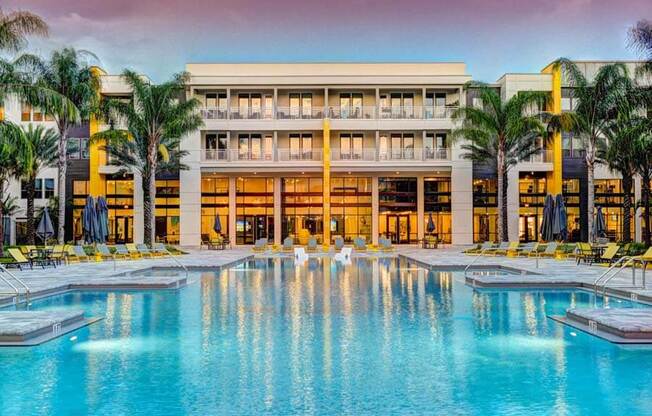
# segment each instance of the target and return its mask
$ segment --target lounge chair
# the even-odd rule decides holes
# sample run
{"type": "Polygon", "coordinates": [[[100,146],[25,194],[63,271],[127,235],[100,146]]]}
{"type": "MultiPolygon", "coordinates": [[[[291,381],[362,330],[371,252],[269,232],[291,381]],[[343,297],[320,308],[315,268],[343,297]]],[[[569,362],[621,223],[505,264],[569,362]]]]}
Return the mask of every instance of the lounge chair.
{"type": "Polygon", "coordinates": [[[494,251],[493,250],[493,255],[497,256],[500,255],[507,256],[511,254],[514,255],[518,252],[519,247],[519,243],[517,242],[509,242],[506,249],[499,248],[494,251]]]}
{"type": "Polygon", "coordinates": [[[600,257],[596,259],[596,263],[603,265],[609,266],[610,265],[619,258],[617,254],[621,248],[616,244],[608,246],[600,257]]]}
{"type": "Polygon", "coordinates": [[[381,251],[389,252],[394,251],[394,248],[390,239],[384,238],[380,237],[382,238],[379,238],[379,247],[381,251]]]}
{"type": "Polygon", "coordinates": [[[68,246],[68,262],[89,262],[90,260],[89,256],[86,253],[83,247],[79,245],[73,246],[68,246]]]}
{"type": "Polygon", "coordinates": [[[474,246],[465,250],[462,251],[463,254],[472,254],[476,253],[480,250],[481,246],[480,244],[474,244],[474,246]]]}
{"type": "Polygon", "coordinates": [[[344,240],[343,238],[338,236],[339,237],[335,237],[334,242],[334,244],[335,250],[339,250],[341,251],[344,246],[344,240]]]}
{"type": "Polygon", "coordinates": [[[3,265],[8,266],[13,266],[17,267],[21,270],[23,270],[23,266],[28,266],[33,269],[33,264],[32,260],[26,257],[19,249],[15,248],[7,248],[7,252],[13,260],[7,263],[3,263],[3,265]]]}
{"type": "Polygon", "coordinates": [[[364,238],[360,237],[358,237],[354,239],[354,247],[356,251],[366,251],[367,249],[367,247],[364,238]]]}
{"type": "Polygon", "coordinates": [[[266,238],[262,238],[257,240],[256,240],[254,245],[255,246],[251,249],[256,252],[263,252],[267,251],[268,247],[267,239],[266,238]]]}
{"type": "Polygon", "coordinates": [[[141,256],[151,258],[155,256],[160,256],[156,253],[146,245],[141,243],[142,244],[136,244],[136,248],[141,255],[141,256]]]}
{"type": "Polygon", "coordinates": [[[510,242],[501,242],[497,247],[493,247],[482,251],[478,254],[481,255],[496,255],[504,253],[506,254],[508,249],[510,248],[510,242]]]}
{"type": "Polygon", "coordinates": [[[293,252],[294,248],[294,241],[292,237],[288,237],[284,239],[282,248],[283,252],[293,252]]]}
{"type": "Polygon", "coordinates": [[[547,244],[544,251],[538,253],[539,258],[540,257],[548,257],[553,258],[556,256],[556,252],[558,247],[558,243],[553,241],[548,243],[547,244]]]}
{"type": "Polygon", "coordinates": [[[522,257],[527,257],[531,255],[532,253],[536,253],[540,244],[537,242],[531,242],[523,245],[516,253],[517,256],[522,257]]]}
{"type": "Polygon", "coordinates": [[[133,258],[137,259],[138,258],[142,258],[144,254],[140,253],[140,252],[134,243],[129,243],[124,245],[132,257],[133,258]]]}
{"type": "Polygon", "coordinates": [[[579,242],[581,243],[577,243],[576,250],[576,260],[578,265],[582,261],[589,264],[593,263],[595,259],[595,255],[591,246],[589,243],[585,243],[579,242]]]}
{"type": "Polygon", "coordinates": [[[633,262],[641,263],[644,271],[649,263],[652,263],[652,247],[649,247],[645,253],[643,255],[637,256],[632,257],[633,262]]]}
{"type": "Polygon", "coordinates": [[[494,243],[488,241],[483,243],[476,249],[470,249],[465,252],[465,254],[474,255],[480,255],[484,252],[488,250],[490,250],[494,248],[494,243]]]}
{"type": "Polygon", "coordinates": [[[306,249],[307,252],[316,252],[317,250],[317,240],[315,237],[311,237],[308,239],[308,243],[306,249]]]}
{"type": "Polygon", "coordinates": [[[133,259],[137,258],[127,249],[125,245],[120,244],[116,244],[114,248],[115,248],[115,254],[120,257],[124,259],[133,259]]]}
{"type": "Polygon", "coordinates": [[[55,245],[52,250],[50,257],[52,260],[59,264],[61,264],[65,262],[67,262],[67,249],[65,245],[55,245]]]}
{"type": "Polygon", "coordinates": [[[110,251],[110,250],[106,244],[97,244],[95,248],[96,253],[102,260],[109,259],[115,260],[116,259],[116,255],[110,251]]]}
{"type": "Polygon", "coordinates": [[[20,247],[20,251],[26,256],[24,257],[31,259],[39,256],[38,255],[37,247],[33,245],[26,245],[20,247]]]}
{"type": "Polygon", "coordinates": [[[163,257],[171,255],[171,254],[163,243],[154,243],[152,246],[152,252],[156,254],[155,255],[163,257]]]}

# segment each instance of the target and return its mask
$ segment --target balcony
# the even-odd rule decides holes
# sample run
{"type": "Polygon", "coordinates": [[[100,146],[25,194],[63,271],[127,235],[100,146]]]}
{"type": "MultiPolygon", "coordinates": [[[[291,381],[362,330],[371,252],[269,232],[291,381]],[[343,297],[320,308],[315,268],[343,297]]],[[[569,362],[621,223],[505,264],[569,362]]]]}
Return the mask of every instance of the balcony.
{"type": "Polygon", "coordinates": [[[276,118],[279,120],[299,120],[324,119],[324,107],[277,107],[276,112],[276,118]]]}
{"type": "Polygon", "coordinates": [[[450,106],[393,106],[389,107],[369,106],[348,107],[334,106],[327,107],[278,107],[274,108],[262,107],[231,107],[230,111],[226,108],[201,108],[200,113],[203,118],[209,120],[273,120],[318,120],[326,117],[339,120],[450,120],[458,107],[450,106]]]}
{"type": "Polygon", "coordinates": [[[242,151],[238,149],[203,149],[203,161],[222,161],[226,162],[233,161],[274,161],[274,156],[273,152],[253,151],[242,151]]]}
{"type": "Polygon", "coordinates": [[[331,157],[333,161],[350,161],[354,162],[359,161],[376,161],[376,149],[362,149],[347,151],[343,151],[340,149],[331,149],[331,157]]]}
{"type": "Polygon", "coordinates": [[[529,163],[553,163],[554,159],[553,151],[550,149],[542,149],[529,156],[530,157],[522,162],[529,163]]]}
{"type": "Polygon", "coordinates": [[[322,161],[322,149],[313,149],[309,150],[299,149],[289,149],[277,149],[277,157],[279,161],[322,161]]]}

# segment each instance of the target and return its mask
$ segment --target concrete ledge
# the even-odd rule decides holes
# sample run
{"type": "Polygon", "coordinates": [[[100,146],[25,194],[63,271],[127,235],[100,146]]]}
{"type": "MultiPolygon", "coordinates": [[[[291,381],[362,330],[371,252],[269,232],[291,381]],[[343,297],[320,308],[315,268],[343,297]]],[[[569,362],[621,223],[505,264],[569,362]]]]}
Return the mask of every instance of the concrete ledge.
{"type": "Polygon", "coordinates": [[[31,346],[40,344],[100,320],[100,318],[85,319],[83,311],[4,311],[0,313],[0,346],[31,346]]]}

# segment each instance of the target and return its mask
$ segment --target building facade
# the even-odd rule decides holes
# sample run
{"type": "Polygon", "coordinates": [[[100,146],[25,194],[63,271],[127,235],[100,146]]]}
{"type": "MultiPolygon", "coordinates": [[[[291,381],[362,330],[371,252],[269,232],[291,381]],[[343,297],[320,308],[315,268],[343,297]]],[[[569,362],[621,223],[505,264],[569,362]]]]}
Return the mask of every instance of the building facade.
{"type": "MultiPolygon", "coordinates": [[[[382,235],[397,244],[416,243],[427,234],[435,234],[443,243],[462,244],[496,239],[496,174],[490,167],[475,165],[463,157],[462,140],[452,140],[451,131],[457,126],[451,115],[461,106],[480,105],[476,92],[464,86],[471,79],[463,63],[294,63],[286,64],[187,64],[190,81],[185,94],[200,101],[204,126],[182,140],[182,149],[188,152],[183,163],[189,167],[175,176],[157,178],[156,237],[174,244],[195,246],[215,236],[215,217],[220,216],[221,232],[237,245],[248,245],[263,237],[278,244],[289,235],[304,244],[311,235],[325,243],[340,235],[347,241],[360,236],[375,244],[382,235]]],[[[545,195],[563,193],[568,207],[570,239],[586,239],[586,172],[582,150],[574,138],[559,134],[551,143],[539,143],[540,151],[510,170],[508,181],[509,240],[537,241],[545,195]]],[[[100,145],[88,145],[88,136],[107,127],[92,119],[77,131],[70,150],[67,239],[81,236],[80,214],[86,197],[104,195],[109,203],[110,241],[143,241],[142,194],[139,175],[121,172],[110,164],[100,145]]],[[[572,110],[572,89],[550,65],[537,74],[506,74],[492,85],[506,99],[524,90],[550,92],[552,112],[572,110]]],[[[604,208],[609,238],[618,239],[622,232],[622,196],[619,176],[601,166],[596,173],[596,202],[604,208]]],[[[51,123],[30,109],[29,120],[21,103],[5,103],[5,118],[21,123],[51,123]]],[[[129,98],[129,90],[119,77],[102,73],[102,95],[129,98]]],[[[42,201],[56,192],[56,168],[42,172],[42,201]]],[[[11,241],[20,241],[21,211],[13,217],[11,241]]],[[[589,77],[602,62],[577,63],[589,77]]],[[[636,214],[632,230],[640,240],[641,218],[636,214]]],[[[20,180],[8,188],[11,195],[20,194],[20,180]]],[[[640,198],[640,180],[635,181],[635,198],[640,198]]]]}

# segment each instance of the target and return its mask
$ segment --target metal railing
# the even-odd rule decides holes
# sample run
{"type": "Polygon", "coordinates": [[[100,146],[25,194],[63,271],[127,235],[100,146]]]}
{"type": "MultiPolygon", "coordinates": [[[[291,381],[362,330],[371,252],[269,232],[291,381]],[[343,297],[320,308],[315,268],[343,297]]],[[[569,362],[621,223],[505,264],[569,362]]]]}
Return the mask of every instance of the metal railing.
{"type": "Polygon", "coordinates": [[[422,156],[423,160],[451,160],[451,148],[424,148],[422,151],[422,156]]]}
{"type": "Polygon", "coordinates": [[[421,154],[420,149],[410,148],[393,148],[387,151],[379,151],[378,157],[380,161],[395,160],[420,160],[421,154]]]}
{"type": "Polygon", "coordinates": [[[276,107],[276,118],[280,120],[295,120],[308,119],[306,120],[315,119],[324,119],[324,107],[276,107]]]}
{"type": "MultiPolygon", "coordinates": [[[[186,282],[187,284],[188,277],[189,271],[188,273],[188,268],[173,255],[169,251],[168,249],[164,247],[165,254],[166,252],[170,258],[185,271],[186,282]]],[[[177,284],[178,286],[178,281],[177,284]]]]}
{"type": "Polygon", "coordinates": [[[332,149],[331,152],[331,157],[333,161],[375,161],[377,153],[375,149],[362,149],[352,150],[332,149]]]}
{"type": "Polygon", "coordinates": [[[534,163],[552,163],[554,158],[553,151],[549,149],[542,149],[529,156],[529,158],[525,160],[525,162],[534,163]]]}
{"type": "Polygon", "coordinates": [[[281,149],[277,149],[277,156],[279,161],[322,161],[322,149],[293,149],[283,148],[281,149]]]}
{"type": "MultiPolygon", "coordinates": [[[[600,286],[602,289],[603,306],[605,306],[605,299],[607,287],[608,284],[611,280],[620,275],[623,270],[630,265],[632,265],[632,288],[636,288],[636,269],[635,264],[633,264],[634,259],[630,256],[623,256],[615,262],[603,273],[594,281],[594,306],[597,307],[597,300],[600,286]]],[[[642,282],[644,288],[646,282],[642,282]]]]}
{"type": "Polygon", "coordinates": [[[237,149],[202,149],[202,160],[205,161],[274,161],[274,156],[273,152],[263,151],[254,151],[248,150],[248,151],[237,149]]]}
{"type": "Polygon", "coordinates": [[[225,107],[204,107],[199,110],[202,118],[210,120],[224,120],[228,119],[239,120],[270,120],[274,119],[283,120],[316,119],[322,119],[326,117],[334,119],[370,120],[374,119],[395,120],[406,120],[415,119],[426,120],[451,119],[458,106],[391,106],[369,105],[352,105],[350,106],[317,106],[303,107],[283,106],[267,107],[263,106],[257,107],[233,106],[229,108],[225,107]]]}
{"type": "Polygon", "coordinates": [[[18,304],[21,303],[20,296],[21,296],[21,292],[18,286],[22,287],[24,296],[24,302],[29,302],[30,290],[29,286],[21,279],[12,273],[4,266],[0,264],[0,280],[1,280],[12,289],[12,293],[10,293],[15,295],[15,299],[14,303],[18,304]],[[7,276],[10,278],[8,280],[7,276]],[[14,283],[12,283],[12,279],[14,283]]]}

